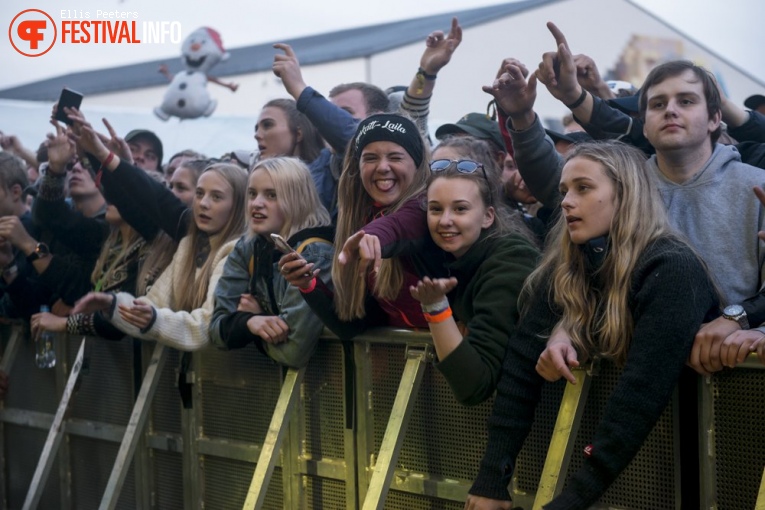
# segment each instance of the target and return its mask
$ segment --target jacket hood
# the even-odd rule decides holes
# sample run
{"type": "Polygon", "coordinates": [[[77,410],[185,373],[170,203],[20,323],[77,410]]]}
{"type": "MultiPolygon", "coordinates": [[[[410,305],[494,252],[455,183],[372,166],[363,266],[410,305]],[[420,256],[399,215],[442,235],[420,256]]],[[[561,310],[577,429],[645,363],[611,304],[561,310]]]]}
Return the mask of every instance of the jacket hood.
{"type": "Polygon", "coordinates": [[[711,156],[704,166],[692,177],[686,181],[679,184],[672,181],[665,176],[658,167],[656,156],[652,156],[646,163],[650,169],[654,171],[659,178],[664,187],[670,186],[685,187],[707,184],[716,178],[725,165],[732,161],[741,161],[741,156],[737,149],[733,146],[729,145],[716,144],[711,156]]]}

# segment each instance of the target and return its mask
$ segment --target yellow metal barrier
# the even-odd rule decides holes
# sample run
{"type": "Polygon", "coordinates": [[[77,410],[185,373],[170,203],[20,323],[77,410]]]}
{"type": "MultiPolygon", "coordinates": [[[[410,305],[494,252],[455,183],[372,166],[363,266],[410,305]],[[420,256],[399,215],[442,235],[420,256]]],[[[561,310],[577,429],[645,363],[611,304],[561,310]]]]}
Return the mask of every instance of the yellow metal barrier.
{"type": "MultiPolygon", "coordinates": [[[[429,364],[429,335],[397,330],[376,330],[346,344],[328,336],[303,372],[283,370],[252,346],[236,351],[204,351],[183,367],[178,352],[167,348],[163,367],[151,343],[88,341],[79,390],[61,427],[65,439],[40,495],[38,508],[220,508],[308,509],[429,508],[461,509],[486,445],[486,424],[492,401],[469,409],[457,403],[442,376],[429,364]],[[191,395],[193,406],[183,409],[178,393],[178,381],[191,395]]],[[[740,369],[726,371],[704,382],[708,393],[701,393],[711,411],[709,455],[701,459],[706,469],[717,473],[707,508],[754,508],[765,459],[765,420],[760,421],[765,373],[753,358],[740,369]],[[734,416],[753,455],[745,458],[740,448],[728,456],[730,445],[738,445],[729,414],[734,416]],[[740,423],[748,411],[756,417],[743,434],[740,423]],[[730,484],[730,473],[738,473],[745,483],[730,484]]],[[[570,454],[585,445],[619,372],[605,366],[593,380],[579,372],[580,384],[570,387],[561,403],[562,384],[546,386],[533,429],[519,458],[512,492],[516,507],[538,508],[558,492],[569,471],[581,464],[581,456],[570,454]]],[[[64,341],[59,352],[60,366],[53,370],[35,369],[30,342],[16,342],[18,354],[3,359],[13,370],[9,393],[0,415],[4,439],[0,453],[0,467],[6,475],[0,507],[19,509],[30,486],[36,465],[77,352],[78,342],[64,341]]],[[[601,504],[621,508],[679,508],[674,439],[678,433],[675,412],[669,408],[637,457],[604,497],[601,504]]],[[[9,331],[4,332],[4,344],[14,350],[9,331]]]]}

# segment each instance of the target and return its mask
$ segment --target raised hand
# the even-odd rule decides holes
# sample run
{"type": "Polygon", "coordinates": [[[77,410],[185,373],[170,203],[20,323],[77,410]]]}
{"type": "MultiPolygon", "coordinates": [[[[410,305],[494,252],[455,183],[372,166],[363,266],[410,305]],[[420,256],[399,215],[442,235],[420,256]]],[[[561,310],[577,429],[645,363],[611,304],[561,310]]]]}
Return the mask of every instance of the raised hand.
{"type": "Polygon", "coordinates": [[[106,118],[101,119],[109,134],[110,138],[107,137],[99,133],[99,137],[106,147],[117,155],[121,159],[133,164],[132,152],[131,151],[128,143],[123,138],[119,136],[106,118]]]}
{"type": "Polygon", "coordinates": [[[345,265],[357,259],[359,260],[359,274],[364,277],[369,267],[370,263],[373,263],[373,270],[376,274],[380,268],[382,259],[380,242],[378,236],[367,234],[361,230],[347,239],[338,258],[340,264],[345,265]]]}
{"type": "Polygon", "coordinates": [[[415,285],[409,288],[411,296],[423,305],[429,305],[437,303],[443,300],[449,292],[450,292],[457,286],[458,282],[455,277],[445,278],[440,278],[432,279],[426,276],[415,285]]]}
{"type": "Polygon", "coordinates": [[[426,48],[421,58],[420,67],[428,74],[436,75],[444,66],[448,64],[455,50],[460,44],[462,40],[462,30],[456,17],[452,19],[451,27],[448,35],[445,35],[443,31],[435,31],[428,35],[426,42],[426,48]]]}
{"type": "Polygon", "coordinates": [[[297,101],[300,95],[306,87],[303,77],[298,59],[294,51],[289,44],[281,43],[276,43],[273,47],[284,52],[284,54],[275,53],[272,69],[274,74],[281,79],[288,93],[297,101]]]}
{"type": "Polygon", "coordinates": [[[615,97],[615,95],[608,86],[606,82],[602,79],[596,64],[592,58],[583,54],[573,55],[573,60],[576,67],[577,79],[580,86],[592,94],[605,99],[609,99],[615,97]]]}
{"type": "Polygon", "coordinates": [[[577,69],[568,44],[564,35],[553,22],[548,22],[547,26],[556,41],[556,51],[544,53],[536,73],[538,80],[545,85],[552,95],[566,105],[575,103],[581,94],[582,89],[577,80],[577,69]]]}
{"type": "MultiPolygon", "coordinates": [[[[498,106],[512,119],[515,126],[517,120],[530,118],[532,122],[534,118],[533,109],[536,98],[536,77],[533,73],[530,77],[528,70],[524,64],[513,58],[505,58],[502,63],[492,86],[485,86],[481,89],[495,98],[498,106]],[[529,76],[528,81],[525,79],[529,76]]],[[[522,129],[517,126],[516,129],[522,129]]]]}
{"type": "Polygon", "coordinates": [[[54,127],[56,131],[56,135],[49,133],[46,136],[46,146],[48,150],[49,171],[54,174],[66,174],[66,166],[74,157],[76,152],[74,143],[69,137],[66,130],[58,122],[51,120],[50,122],[54,127]]]}

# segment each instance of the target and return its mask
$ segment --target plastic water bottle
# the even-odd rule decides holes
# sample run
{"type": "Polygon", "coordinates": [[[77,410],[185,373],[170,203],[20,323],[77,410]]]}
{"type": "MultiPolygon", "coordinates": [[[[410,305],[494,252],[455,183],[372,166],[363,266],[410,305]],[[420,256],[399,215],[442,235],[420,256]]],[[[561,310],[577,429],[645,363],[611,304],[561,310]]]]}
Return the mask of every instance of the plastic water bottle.
{"type": "MultiPolygon", "coordinates": [[[[40,368],[51,368],[55,367],[56,363],[55,340],[56,336],[53,332],[40,330],[35,339],[35,357],[36,365],[40,368]]],[[[51,312],[48,306],[43,305],[40,309],[41,313],[51,312]]]]}

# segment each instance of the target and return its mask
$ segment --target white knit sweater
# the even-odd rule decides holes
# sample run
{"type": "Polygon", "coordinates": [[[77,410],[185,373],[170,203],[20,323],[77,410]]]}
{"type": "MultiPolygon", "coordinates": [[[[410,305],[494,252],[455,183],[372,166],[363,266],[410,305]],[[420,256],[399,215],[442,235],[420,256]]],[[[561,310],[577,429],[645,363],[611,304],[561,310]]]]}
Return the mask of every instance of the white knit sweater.
{"type": "Polygon", "coordinates": [[[154,340],[165,345],[184,351],[193,351],[203,349],[210,343],[209,326],[214,306],[214,292],[218,281],[221,277],[226,260],[236,243],[236,239],[228,242],[221,247],[216,254],[213,263],[213,270],[208,288],[206,299],[202,307],[191,311],[176,311],[177,295],[177,284],[184,276],[179,274],[182,270],[182,263],[191,248],[188,236],[181,240],[172,261],[152,287],[147,295],[137,300],[153,307],[157,318],[146,332],[122,320],[117,308],[120,304],[130,306],[136,298],[129,293],[121,292],[116,295],[116,302],[110,317],[111,322],[122,331],[132,337],[148,340],[154,340]]]}

